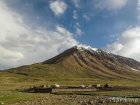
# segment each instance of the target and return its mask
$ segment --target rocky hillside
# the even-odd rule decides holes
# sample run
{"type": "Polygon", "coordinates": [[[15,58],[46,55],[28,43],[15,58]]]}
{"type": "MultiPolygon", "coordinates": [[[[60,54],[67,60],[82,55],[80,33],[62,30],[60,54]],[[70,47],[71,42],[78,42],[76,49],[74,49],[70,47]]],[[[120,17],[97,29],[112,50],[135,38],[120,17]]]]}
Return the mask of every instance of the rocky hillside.
{"type": "Polygon", "coordinates": [[[75,46],[52,58],[41,63],[31,65],[27,66],[23,66],[21,67],[8,70],[8,72],[13,73],[15,73],[19,75],[36,76],[46,77],[51,78],[86,78],[105,79],[130,79],[139,79],[140,71],[140,62],[138,62],[135,60],[110,53],[104,51],[99,49],[87,47],[83,47],[75,46]]]}

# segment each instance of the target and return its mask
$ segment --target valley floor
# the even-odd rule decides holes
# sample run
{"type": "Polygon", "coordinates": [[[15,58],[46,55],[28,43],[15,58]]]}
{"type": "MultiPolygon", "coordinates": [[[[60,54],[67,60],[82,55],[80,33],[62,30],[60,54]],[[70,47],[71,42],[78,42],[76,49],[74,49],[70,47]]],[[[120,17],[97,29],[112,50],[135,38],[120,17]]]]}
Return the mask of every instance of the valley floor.
{"type": "Polygon", "coordinates": [[[140,91],[107,91],[91,92],[75,93],[77,92],[71,93],[73,92],[62,93],[60,92],[56,94],[38,93],[25,93],[19,92],[15,89],[22,89],[27,88],[31,86],[49,85],[57,83],[61,85],[79,85],[83,84],[87,85],[92,84],[100,84],[102,85],[106,83],[116,86],[136,86],[140,87],[140,81],[119,80],[97,80],[89,78],[74,78],[70,80],[71,79],[54,79],[36,78],[28,77],[30,78],[26,79],[23,77],[19,77],[15,75],[9,74],[0,73],[0,105],[140,105],[140,91]],[[137,100],[139,101],[135,100],[132,101],[128,98],[127,98],[127,102],[123,103],[124,99],[124,95],[125,97],[131,97],[131,99],[139,99],[137,100]],[[122,100],[116,104],[116,101],[119,99],[117,98],[121,98],[122,100]],[[115,102],[112,101],[112,97],[113,99],[115,102]],[[128,102],[129,100],[132,102],[128,102]]]}

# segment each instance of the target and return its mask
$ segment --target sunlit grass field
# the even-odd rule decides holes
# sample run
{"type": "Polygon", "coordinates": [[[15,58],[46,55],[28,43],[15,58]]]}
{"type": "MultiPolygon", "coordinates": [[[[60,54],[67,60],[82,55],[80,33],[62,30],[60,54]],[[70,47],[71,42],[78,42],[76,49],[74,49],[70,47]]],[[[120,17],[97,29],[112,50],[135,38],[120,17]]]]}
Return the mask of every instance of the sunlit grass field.
{"type": "MultiPolygon", "coordinates": [[[[43,93],[45,94],[37,93],[25,93],[19,92],[15,89],[21,89],[28,88],[31,86],[49,85],[55,84],[56,83],[65,86],[69,85],[70,86],[78,86],[82,84],[88,85],[99,84],[103,85],[106,83],[107,83],[113,86],[140,86],[140,82],[139,81],[121,80],[111,80],[113,81],[105,80],[101,80],[93,78],[70,78],[72,79],[64,78],[45,78],[40,77],[34,78],[36,77],[30,77],[24,76],[8,73],[1,72],[0,75],[0,104],[3,104],[8,105],[13,104],[19,102],[33,100],[43,97],[50,97],[58,95],[56,94],[49,94],[43,93]]],[[[101,91],[99,92],[90,92],[79,93],[77,94],[87,95],[85,94],[100,96],[140,96],[140,91],[101,91]]],[[[78,93],[61,93],[61,95],[67,95],[76,94],[78,93]]]]}

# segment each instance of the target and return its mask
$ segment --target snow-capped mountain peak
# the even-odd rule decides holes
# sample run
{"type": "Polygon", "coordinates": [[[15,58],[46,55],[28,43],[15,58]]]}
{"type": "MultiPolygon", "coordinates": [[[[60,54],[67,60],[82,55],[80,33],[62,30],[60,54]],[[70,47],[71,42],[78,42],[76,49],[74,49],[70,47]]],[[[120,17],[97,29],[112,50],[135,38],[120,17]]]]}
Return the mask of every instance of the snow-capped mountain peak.
{"type": "Polygon", "coordinates": [[[98,49],[97,48],[93,48],[90,46],[79,44],[81,45],[77,45],[76,48],[80,50],[87,49],[85,50],[90,50],[97,51],[98,49]]]}

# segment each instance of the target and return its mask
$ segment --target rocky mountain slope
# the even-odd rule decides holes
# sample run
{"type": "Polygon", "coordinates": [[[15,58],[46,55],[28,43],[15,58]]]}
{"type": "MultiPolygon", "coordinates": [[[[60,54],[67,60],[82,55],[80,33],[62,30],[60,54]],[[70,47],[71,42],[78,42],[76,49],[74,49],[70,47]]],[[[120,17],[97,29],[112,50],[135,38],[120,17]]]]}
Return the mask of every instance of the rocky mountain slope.
{"type": "Polygon", "coordinates": [[[135,80],[139,79],[140,73],[140,62],[138,62],[135,60],[110,53],[104,51],[100,49],[93,48],[87,47],[83,47],[75,46],[54,57],[50,59],[40,63],[27,66],[23,66],[21,67],[15,68],[8,70],[8,72],[20,75],[30,76],[52,78],[86,78],[105,79],[109,80],[118,79],[128,79],[135,80]]]}

